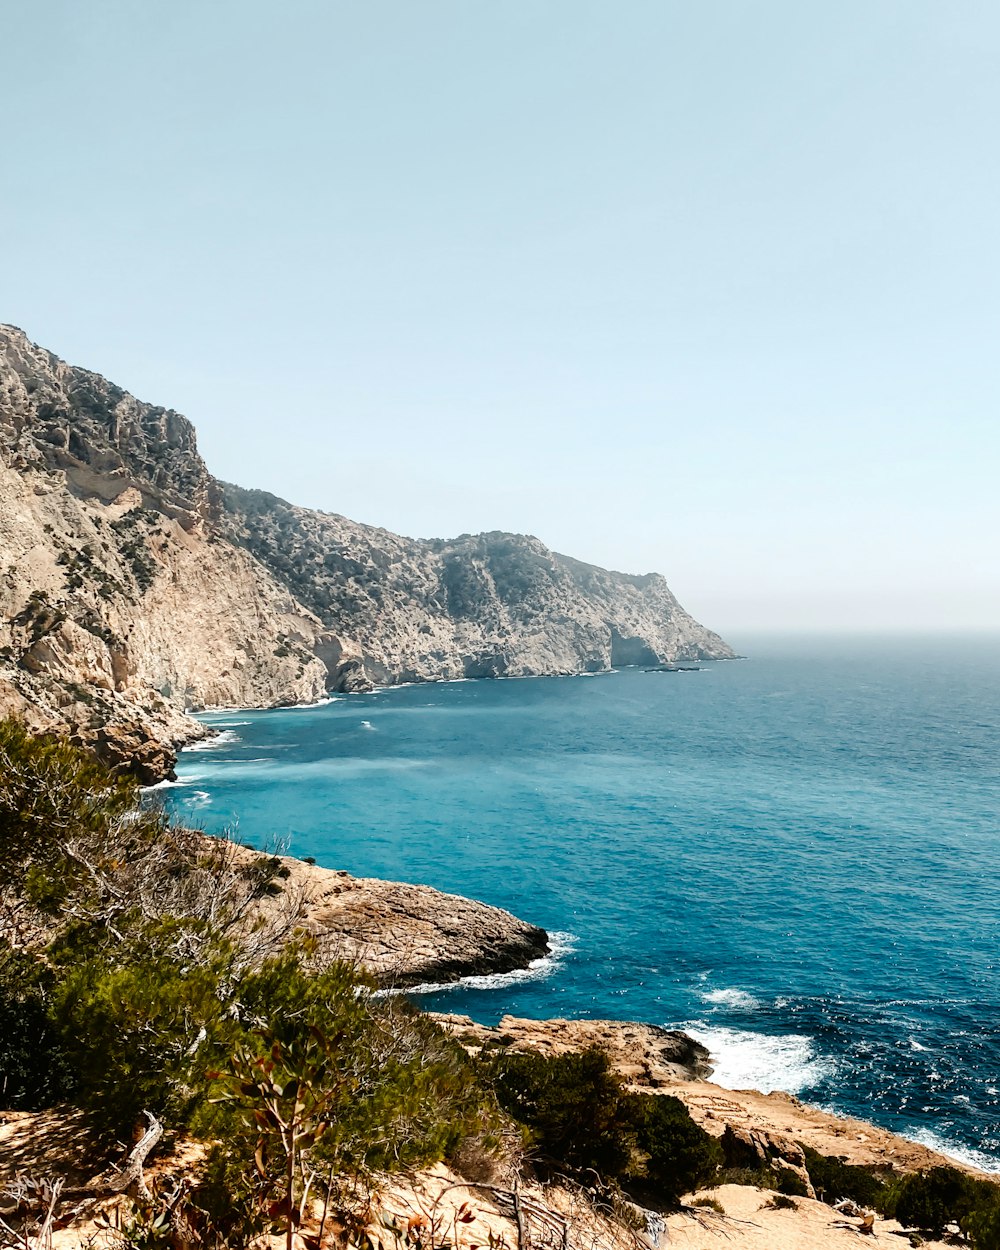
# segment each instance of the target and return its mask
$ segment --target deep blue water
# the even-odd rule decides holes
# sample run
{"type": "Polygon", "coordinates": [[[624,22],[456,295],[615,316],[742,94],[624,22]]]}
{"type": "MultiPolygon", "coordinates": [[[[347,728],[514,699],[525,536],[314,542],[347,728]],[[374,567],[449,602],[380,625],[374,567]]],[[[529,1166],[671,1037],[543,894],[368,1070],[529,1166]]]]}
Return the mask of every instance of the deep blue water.
{"type": "Polygon", "coordinates": [[[1000,1167],[1000,782],[1000,638],[742,639],[749,658],[674,675],[631,670],[596,677],[440,684],[343,697],[315,709],[208,715],[226,733],[208,749],[185,752],[167,802],[180,818],[215,832],[236,823],[245,840],[288,839],[291,852],[358,873],[423,882],[499,904],[559,935],[557,957],[525,973],[422,995],[424,1004],[494,1022],[502,1015],[615,1017],[685,1027],[711,1045],[722,1084],[782,1089],[1000,1167]]]}

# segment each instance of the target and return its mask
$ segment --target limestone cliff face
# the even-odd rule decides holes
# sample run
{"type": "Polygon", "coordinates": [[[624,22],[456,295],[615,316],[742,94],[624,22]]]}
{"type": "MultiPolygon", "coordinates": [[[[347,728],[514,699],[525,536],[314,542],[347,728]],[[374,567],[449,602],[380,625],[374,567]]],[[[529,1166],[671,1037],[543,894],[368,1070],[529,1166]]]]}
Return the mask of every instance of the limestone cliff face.
{"type": "Polygon", "coordinates": [[[429,542],[409,539],[335,515],[295,507],[267,493],[223,486],[224,528],[231,541],[252,552],[337,637],[340,653],[327,655],[335,687],[349,689],[403,681],[597,672],[625,664],[653,664],[669,660],[731,657],[733,652],[721,638],[700,626],[682,609],[660,575],[632,576],[611,572],[553,553],[535,537],[497,532],[429,542]]]}
{"type": "Polygon", "coordinates": [[[223,541],[217,531],[219,491],[197,452],[193,428],[178,414],[141,403],[93,374],[66,365],[28,342],[21,332],[3,327],[0,331],[0,711],[17,711],[37,728],[64,729],[112,762],[131,761],[146,780],[156,780],[172,767],[172,747],[201,733],[183,709],[208,704],[266,705],[314,700],[324,693],[327,671],[314,649],[324,630],[251,555],[223,541]]]}
{"type": "Polygon", "coordinates": [[[150,781],[170,771],[173,747],[203,732],[183,711],[207,705],[271,706],[316,700],[328,689],[352,690],[401,681],[599,671],[621,664],[732,656],[728,646],[685,613],[658,574],[630,578],[553,554],[533,537],[498,533],[421,542],[215,481],[201,459],[191,423],[175,412],[141,402],[97,375],[66,364],[12,327],[0,327],[0,712],[15,710],[38,728],[64,729],[114,762],[128,762],[150,781]]]}

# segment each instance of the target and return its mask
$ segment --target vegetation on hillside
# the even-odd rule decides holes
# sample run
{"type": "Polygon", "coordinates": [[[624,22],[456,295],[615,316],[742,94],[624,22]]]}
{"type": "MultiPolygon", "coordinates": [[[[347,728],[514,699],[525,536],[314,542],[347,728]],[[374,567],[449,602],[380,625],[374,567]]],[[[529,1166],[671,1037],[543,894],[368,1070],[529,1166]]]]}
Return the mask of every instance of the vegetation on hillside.
{"type": "MultiPolygon", "coordinates": [[[[473,1060],[460,1045],[400,997],[379,997],[359,969],[336,962],[298,931],[295,900],[261,910],[259,899],[284,895],[280,861],[170,825],[161,811],[144,803],[135,782],[109,774],[87,754],[61,741],[40,741],[12,721],[0,722],[0,856],[0,1096],[5,1107],[31,1109],[67,1103],[82,1110],[99,1145],[127,1139],[134,1123],[146,1123],[208,1142],[207,1164],[185,1200],[188,1220],[210,1244],[240,1244],[259,1232],[296,1227],[308,1196],[332,1197],[339,1178],[407,1168],[449,1157],[489,1157],[515,1119],[527,1150],[547,1166],[578,1174],[599,1164],[602,1184],[652,1183],[669,1172],[662,1119],[625,1096],[602,1055],[587,1056],[580,1067],[555,1064],[553,1080],[539,1079],[539,1064],[473,1060]],[[572,1148],[582,1111],[607,1103],[610,1117],[587,1132],[598,1145],[592,1157],[572,1148]],[[563,1089],[562,1106],[545,1090],[563,1089]]],[[[660,1201],[670,1202],[686,1187],[671,1176],[660,1201]]],[[[709,1139],[687,1120],[688,1136],[709,1139]]],[[[672,1106],[673,1121],[687,1117],[672,1106]]]]}
{"type": "MultiPolygon", "coordinates": [[[[141,1135],[126,1165],[83,1188],[91,1198],[128,1188],[133,1212],[114,1230],[122,1246],[151,1247],[196,1242],[207,1248],[245,1246],[264,1233],[282,1232],[289,1247],[314,1205],[335,1209],[346,1183],[446,1159],[482,1183],[503,1151],[540,1179],[572,1177],[623,1210],[625,1197],[663,1210],[720,1176],[721,1148],[673,1097],[627,1092],[599,1049],[549,1058],[495,1047],[475,1058],[403,998],[379,996],[361,970],[338,962],[298,929],[299,905],[282,877],[281,860],[171,825],[160,810],[144,802],[135,782],[109,774],[87,754],[61,741],[36,739],[12,720],[0,725],[0,1108],[40,1109],[65,1104],[83,1113],[93,1138],[96,1173],[139,1123],[141,1135]],[[163,1135],[202,1141],[203,1165],[168,1195],[149,1192],[142,1164],[163,1135]]],[[[1000,1248],[998,1189],[949,1168],[893,1181],[809,1152],[808,1170],[829,1197],[852,1197],[934,1233],[956,1220],[980,1250],[1000,1248]]],[[[323,1218],[315,1250],[328,1229],[346,1227],[323,1218]]]]}

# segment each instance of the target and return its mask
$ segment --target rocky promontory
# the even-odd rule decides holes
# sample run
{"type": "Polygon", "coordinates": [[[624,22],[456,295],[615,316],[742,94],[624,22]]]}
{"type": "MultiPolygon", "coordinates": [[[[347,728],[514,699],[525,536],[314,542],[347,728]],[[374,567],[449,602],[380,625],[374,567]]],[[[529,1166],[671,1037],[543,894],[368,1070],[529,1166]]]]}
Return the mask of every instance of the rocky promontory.
{"type": "Polygon", "coordinates": [[[65,732],[112,764],[133,768],[146,782],[169,776],[178,746],[204,733],[185,711],[210,706],[271,707],[315,701],[330,691],[353,691],[399,682],[601,672],[613,667],[732,657],[732,648],[685,613],[661,576],[614,573],[554,553],[533,536],[495,532],[446,540],[411,539],[216,480],[202,460],[191,423],[173,410],[142,402],[94,372],[68,365],[12,326],[0,326],[0,714],[16,713],[36,729],[65,732]]]}
{"type": "Polygon", "coordinates": [[[579,1020],[557,1019],[533,1020],[506,1015],[492,1028],[477,1023],[467,1016],[436,1012],[432,1017],[462,1041],[467,1048],[478,1052],[484,1047],[499,1045],[517,1050],[532,1050],[547,1057],[594,1047],[604,1050],[617,1074],[629,1084],[642,1089],[668,1088],[678,1082],[708,1078],[713,1070],[708,1049],[684,1032],[643,1023],[585,1019],[579,1020]]]}
{"type": "Polygon", "coordinates": [[[424,983],[449,983],[467,976],[502,973],[526,968],[549,953],[548,933],[503,909],[426,886],[356,877],[289,857],[279,857],[281,892],[261,899],[257,906],[265,920],[293,900],[301,915],[301,927],[319,940],[328,955],[359,965],[384,987],[405,988],[424,983]]]}
{"type": "Polygon", "coordinates": [[[476,1024],[467,1016],[438,1013],[433,1017],[474,1052],[486,1045],[533,1051],[550,1056],[595,1046],[607,1052],[613,1068],[630,1088],[670,1094],[682,1101],[697,1124],[721,1140],[730,1166],[777,1165],[796,1169],[804,1167],[803,1146],[860,1166],[904,1173],[945,1165],[973,1170],[929,1148],[868,1123],[808,1105],[785,1093],[727,1089],[712,1082],[712,1057],[705,1047],[687,1034],[641,1023],[600,1020],[529,1020],[505,1015],[494,1028],[476,1024]]]}

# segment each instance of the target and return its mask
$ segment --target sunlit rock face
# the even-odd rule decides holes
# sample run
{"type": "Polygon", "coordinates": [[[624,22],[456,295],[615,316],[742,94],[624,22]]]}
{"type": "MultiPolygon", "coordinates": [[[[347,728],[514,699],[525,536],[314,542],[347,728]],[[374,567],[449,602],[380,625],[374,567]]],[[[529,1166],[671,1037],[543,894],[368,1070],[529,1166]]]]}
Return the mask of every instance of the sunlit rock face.
{"type": "Polygon", "coordinates": [[[408,681],[598,672],[616,665],[731,657],[730,647],[684,612],[660,575],[630,576],[600,569],[551,552],[535,537],[497,532],[448,540],[414,540],[218,482],[199,456],[193,426],[177,412],[141,402],[98,375],[66,364],[14,327],[0,327],[0,712],[15,711],[36,727],[64,731],[118,765],[134,765],[147,781],[170,773],[174,748],[203,732],[184,710],[210,706],[266,707],[314,701],[330,690],[349,691],[408,681]]]}

